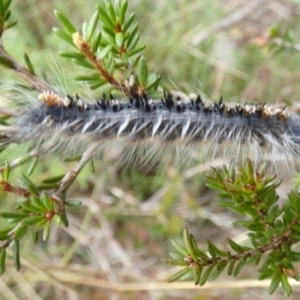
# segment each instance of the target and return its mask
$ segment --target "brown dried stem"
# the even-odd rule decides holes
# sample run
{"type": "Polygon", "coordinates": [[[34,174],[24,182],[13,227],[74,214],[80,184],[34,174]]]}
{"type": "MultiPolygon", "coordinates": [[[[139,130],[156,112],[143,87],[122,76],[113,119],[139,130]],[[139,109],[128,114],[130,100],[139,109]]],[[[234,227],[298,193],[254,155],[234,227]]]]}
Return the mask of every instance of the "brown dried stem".
{"type": "Polygon", "coordinates": [[[0,42],[0,59],[4,61],[6,66],[12,71],[20,78],[27,82],[31,85],[33,89],[40,92],[47,91],[52,91],[57,93],[54,88],[34,74],[29,70],[18,63],[7,53],[3,47],[3,46],[0,42]]]}
{"type": "Polygon", "coordinates": [[[97,149],[98,145],[97,143],[94,143],[90,145],[90,146],[82,155],[82,156],[79,162],[64,176],[60,182],[59,186],[55,193],[53,194],[53,198],[56,199],[60,199],[60,195],[65,189],[71,185],[78,175],[83,168],[92,157],[97,149]]]}
{"type": "Polygon", "coordinates": [[[108,72],[104,67],[101,62],[101,60],[98,60],[95,55],[91,50],[89,46],[83,39],[81,35],[77,32],[73,34],[73,42],[80,52],[85,55],[88,60],[94,67],[96,71],[100,73],[103,78],[114,87],[118,90],[125,94],[125,95],[130,96],[130,91],[123,83],[116,80],[113,75],[108,72]]]}
{"type": "Polygon", "coordinates": [[[3,191],[9,192],[15,194],[15,195],[20,197],[29,198],[30,196],[30,192],[25,189],[17,187],[15,187],[10,184],[6,181],[2,180],[1,182],[0,180],[0,186],[1,186],[3,191]]]}

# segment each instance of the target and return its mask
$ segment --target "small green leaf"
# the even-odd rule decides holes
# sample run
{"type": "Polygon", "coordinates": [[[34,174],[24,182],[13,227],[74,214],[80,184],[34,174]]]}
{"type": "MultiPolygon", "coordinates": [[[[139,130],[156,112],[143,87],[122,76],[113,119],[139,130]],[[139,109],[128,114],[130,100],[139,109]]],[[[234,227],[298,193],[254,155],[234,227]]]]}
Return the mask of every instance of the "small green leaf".
{"type": "MultiPolygon", "coordinates": [[[[183,256],[177,253],[171,252],[169,252],[170,257],[175,260],[181,261],[183,260],[183,256]]],[[[3,239],[5,239],[8,237],[5,235],[6,238],[3,239]]],[[[187,266],[187,263],[186,264],[187,266]]]]}
{"type": "Polygon", "coordinates": [[[108,31],[102,29],[101,34],[102,32],[102,36],[107,42],[107,43],[111,45],[111,46],[115,46],[116,44],[114,37],[110,34],[109,33],[108,31]]]}
{"type": "Polygon", "coordinates": [[[141,57],[140,61],[139,59],[138,72],[138,80],[140,84],[144,84],[146,80],[147,76],[147,66],[146,61],[144,57],[141,57]]]}
{"type": "Polygon", "coordinates": [[[138,31],[138,24],[136,23],[129,35],[127,40],[126,41],[126,46],[129,50],[129,46],[130,47],[133,40],[135,38],[138,31]]]}
{"type": "Polygon", "coordinates": [[[29,214],[19,213],[4,212],[0,212],[0,217],[5,218],[21,219],[26,218],[28,215],[29,214]]]}
{"type": "Polygon", "coordinates": [[[82,25],[82,36],[83,40],[86,40],[87,27],[87,25],[88,27],[87,22],[83,22],[82,25]]]}
{"type": "Polygon", "coordinates": [[[45,225],[44,229],[43,230],[43,241],[46,241],[48,239],[50,231],[51,224],[50,220],[48,220],[45,225]]]}
{"type": "Polygon", "coordinates": [[[236,243],[232,240],[230,239],[226,239],[227,244],[236,252],[239,253],[239,254],[244,252],[244,248],[236,243]]]}
{"type": "Polygon", "coordinates": [[[168,258],[161,260],[166,264],[178,266],[187,266],[187,262],[181,259],[171,259],[168,258]]]}
{"type": "Polygon", "coordinates": [[[122,33],[121,32],[117,32],[115,36],[115,39],[117,47],[121,48],[123,45],[124,41],[124,37],[122,33]]]}
{"type": "Polygon", "coordinates": [[[215,266],[214,264],[210,266],[209,266],[201,277],[200,282],[199,281],[200,286],[204,285],[208,279],[213,270],[214,270],[215,266]]]}
{"type": "Polygon", "coordinates": [[[86,75],[81,76],[77,76],[76,75],[75,80],[80,81],[91,82],[89,83],[97,81],[97,83],[100,79],[99,78],[100,76],[98,72],[96,75],[96,76],[93,74],[89,76],[84,76],[86,75]]]}
{"type": "Polygon", "coordinates": [[[56,183],[60,181],[65,175],[66,174],[61,174],[63,175],[60,175],[50,178],[43,180],[42,183],[48,184],[52,183],[56,183]]]}
{"type": "Polygon", "coordinates": [[[85,60],[73,59],[71,60],[76,64],[85,68],[92,69],[94,69],[94,66],[89,62],[85,60]]]}
{"type": "Polygon", "coordinates": [[[37,187],[37,190],[40,191],[44,191],[48,190],[57,189],[59,187],[59,183],[54,183],[50,184],[42,184],[37,187]]]}
{"type": "Polygon", "coordinates": [[[214,251],[214,247],[212,247],[212,246],[209,242],[208,245],[208,251],[212,258],[215,259],[217,256],[216,252],[214,251]]]}
{"type": "Polygon", "coordinates": [[[23,219],[22,222],[24,225],[30,226],[35,225],[45,219],[45,217],[40,215],[36,216],[33,216],[23,219]]]}
{"type": "Polygon", "coordinates": [[[221,262],[223,261],[219,262],[218,262],[214,270],[209,277],[209,281],[212,281],[216,279],[222,272],[226,267],[227,266],[227,262],[221,262]]]}
{"type": "Polygon", "coordinates": [[[223,251],[220,249],[214,244],[209,240],[207,240],[207,244],[213,249],[213,251],[216,255],[226,257],[227,255],[228,254],[224,251],[223,251]]]}
{"type": "Polygon", "coordinates": [[[191,241],[191,237],[189,233],[187,228],[185,228],[183,232],[183,236],[185,247],[189,255],[191,255],[191,256],[195,262],[198,261],[197,253],[196,252],[191,241]]]}
{"type": "Polygon", "coordinates": [[[57,10],[54,10],[54,13],[67,32],[67,33],[71,35],[76,32],[76,29],[73,25],[67,18],[63,13],[57,10]]]}
{"type": "Polygon", "coordinates": [[[29,56],[25,53],[24,54],[24,59],[27,66],[27,67],[32,74],[34,75],[35,73],[34,68],[30,60],[29,56]]]}
{"type": "Polygon", "coordinates": [[[4,22],[7,22],[11,15],[11,10],[10,12],[9,10],[5,12],[4,17],[4,22]]]}
{"type": "Polygon", "coordinates": [[[235,261],[236,260],[232,259],[229,264],[227,270],[227,275],[230,276],[231,276],[235,265],[235,261]]]}
{"type": "Polygon", "coordinates": [[[119,18],[121,25],[124,23],[126,13],[128,5],[128,1],[127,0],[123,0],[121,4],[119,14],[119,18]]]}
{"type": "Polygon", "coordinates": [[[38,213],[36,214],[44,213],[45,211],[45,209],[43,208],[32,205],[30,205],[26,203],[23,203],[21,204],[23,209],[25,209],[26,213],[27,211],[29,212],[38,213]]]}
{"type": "Polygon", "coordinates": [[[5,164],[5,168],[3,176],[3,180],[7,182],[8,182],[11,168],[10,169],[10,164],[6,162],[5,164]]]}
{"type": "Polygon", "coordinates": [[[36,207],[42,211],[40,212],[46,212],[47,210],[46,208],[42,203],[39,197],[35,196],[32,196],[30,199],[32,204],[36,207]]]}
{"type": "Polygon", "coordinates": [[[66,200],[65,203],[66,206],[71,207],[77,207],[81,205],[82,203],[80,201],[76,200],[66,200]]]}
{"type": "Polygon", "coordinates": [[[238,263],[235,268],[233,272],[233,275],[234,277],[237,276],[245,264],[247,260],[247,257],[243,257],[238,263]]]}
{"type": "Polygon", "coordinates": [[[102,35],[100,31],[99,33],[97,33],[96,37],[94,37],[91,47],[92,52],[95,53],[96,53],[96,52],[99,47],[101,41],[102,35]]]}
{"type": "Polygon", "coordinates": [[[4,27],[4,30],[6,30],[15,26],[18,22],[19,21],[15,21],[7,23],[6,23],[4,27]]]}
{"type": "Polygon", "coordinates": [[[38,191],[36,186],[28,185],[27,187],[30,194],[33,195],[35,195],[39,192],[38,191]]]}
{"type": "Polygon", "coordinates": [[[116,22],[116,14],[113,6],[110,1],[107,1],[106,5],[109,16],[113,24],[117,23],[116,22]]]}
{"type": "Polygon", "coordinates": [[[85,39],[88,44],[92,38],[96,27],[99,19],[99,13],[97,10],[93,15],[87,27],[86,38],[87,39],[85,39]]]}
{"type": "Polygon", "coordinates": [[[102,23],[111,28],[114,28],[114,25],[109,16],[102,7],[98,5],[97,8],[99,12],[99,18],[102,22],[102,23]]]}
{"type": "Polygon", "coordinates": [[[54,33],[66,42],[76,48],[76,46],[74,45],[72,37],[70,35],[58,28],[54,27],[53,30],[54,33]]]}
{"type": "Polygon", "coordinates": [[[22,172],[21,177],[22,175],[22,181],[28,186],[32,186],[30,187],[36,188],[35,184],[24,174],[22,172]]]}
{"type": "Polygon", "coordinates": [[[52,219],[56,225],[56,226],[60,226],[62,222],[61,221],[61,217],[59,215],[55,214],[52,218],[52,219]]]}
{"type": "Polygon", "coordinates": [[[11,225],[13,226],[6,227],[1,229],[0,232],[1,236],[3,234],[7,234],[6,235],[10,232],[15,228],[15,225],[11,225]]]}
{"type": "Polygon", "coordinates": [[[188,252],[175,241],[171,239],[170,240],[171,242],[176,251],[181,255],[183,256],[181,257],[186,257],[190,254],[188,252]]]}
{"type": "Polygon", "coordinates": [[[58,54],[63,57],[70,58],[79,59],[77,60],[85,59],[85,56],[84,55],[77,51],[59,51],[58,54]]]}
{"type": "Polygon", "coordinates": [[[140,46],[134,49],[129,52],[128,52],[127,56],[128,54],[128,57],[130,57],[138,53],[143,51],[145,49],[146,45],[141,45],[143,46],[140,46]]]}
{"type": "Polygon", "coordinates": [[[272,277],[272,278],[269,288],[269,294],[273,294],[275,290],[276,290],[279,285],[281,281],[281,272],[278,272],[281,270],[277,270],[279,271],[275,273],[272,277]]]}
{"type": "Polygon", "coordinates": [[[68,219],[65,210],[61,215],[61,218],[62,224],[65,225],[63,226],[67,228],[69,225],[68,219]]]}
{"type": "Polygon", "coordinates": [[[6,248],[1,248],[0,251],[1,251],[0,254],[0,274],[3,274],[5,271],[6,254],[6,248]]]}
{"type": "Polygon", "coordinates": [[[92,84],[88,87],[92,90],[96,89],[106,84],[108,82],[104,81],[98,80],[100,81],[94,84],[92,84]]]}
{"type": "Polygon", "coordinates": [[[127,31],[127,30],[131,25],[135,17],[135,15],[133,12],[127,19],[127,20],[123,25],[122,29],[124,33],[127,31]]]}
{"type": "Polygon", "coordinates": [[[36,224],[35,223],[35,228],[36,230],[41,229],[42,229],[46,226],[44,225],[49,221],[45,218],[42,219],[44,220],[42,220],[36,224]]]}
{"type": "Polygon", "coordinates": [[[191,271],[190,267],[187,267],[183,269],[176,273],[170,277],[168,278],[168,282],[170,283],[175,281],[178,280],[182,279],[182,277],[191,272],[191,271]]]}
{"type": "Polygon", "coordinates": [[[13,245],[13,257],[14,265],[16,270],[19,271],[21,266],[20,261],[20,249],[19,240],[14,240],[13,245]]]}
{"type": "Polygon", "coordinates": [[[203,266],[199,266],[197,263],[193,268],[192,271],[193,269],[193,274],[194,284],[197,285],[200,283],[201,276],[203,268],[203,266]]]}
{"type": "Polygon", "coordinates": [[[157,75],[152,73],[148,76],[145,84],[146,90],[149,90],[153,88],[156,89],[160,79],[160,76],[157,75]]]}
{"type": "Polygon", "coordinates": [[[15,240],[20,240],[25,234],[27,230],[27,227],[25,226],[19,226],[14,232],[13,236],[15,240]]]}
{"type": "Polygon", "coordinates": [[[107,45],[106,47],[101,50],[98,56],[99,61],[100,60],[103,60],[107,55],[107,54],[111,52],[112,48],[112,46],[111,45],[107,45]]]}
{"type": "Polygon", "coordinates": [[[209,256],[203,251],[198,248],[197,244],[193,235],[190,236],[191,240],[192,246],[196,253],[197,257],[201,257],[203,261],[204,258],[205,259],[209,259],[209,256]]]}
{"type": "Polygon", "coordinates": [[[289,297],[292,291],[290,284],[289,284],[287,275],[284,273],[282,273],[281,276],[281,283],[284,295],[286,296],[284,297],[289,297]]]}
{"type": "Polygon", "coordinates": [[[7,11],[11,4],[12,0],[5,0],[7,1],[3,1],[3,10],[6,11],[7,11]]]}
{"type": "MultiPolygon", "coordinates": [[[[134,49],[136,46],[138,42],[140,37],[139,33],[137,33],[134,38],[131,45],[130,49],[134,49]]],[[[132,51],[133,50],[129,51],[132,52],[132,51]]]]}
{"type": "Polygon", "coordinates": [[[32,232],[32,235],[33,243],[37,243],[39,238],[39,232],[38,231],[34,229],[32,232]]]}
{"type": "Polygon", "coordinates": [[[53,210],[53,206],[49,199],[49,198],[44,192],[41,196],[42,203],[48,211],[52,211],[53,210]]]}
{"type": "Polygon", "coordinates": [[[38,160],[38,158],[34,157],[31,161],[30,165],[27,171],[27,175],[30,176],[33,172],[37,164],[38,160]]]}

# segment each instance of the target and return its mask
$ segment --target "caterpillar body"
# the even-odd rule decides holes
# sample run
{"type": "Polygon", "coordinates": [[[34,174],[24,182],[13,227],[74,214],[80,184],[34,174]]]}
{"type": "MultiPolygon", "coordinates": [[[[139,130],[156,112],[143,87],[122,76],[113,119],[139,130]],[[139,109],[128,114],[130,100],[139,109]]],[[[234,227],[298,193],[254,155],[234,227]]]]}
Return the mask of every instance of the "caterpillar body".
{"type": "Polygon", "coordinates": [[[199,95],[191,95],[188,101],[182,101],[180,97],[167,94],[159,101],[155,101],[148,97],[136,95],[124,100],[115,100],[112,96],[109,100],[104,98],[94,103],[86,103],[76,96],[76,100],[69,96],[62,97],[52,92],[42,92],[38,98],[43,102],[28,109],[16,121],[14,130],[7,132],[8,141],[18,143],[29,142],[36,143],[46,152],[52,151],[57,152],[63,157],[81,154],[90,142],[99,142],[99,148],[96,155],[102,155],[107,149],[110,153],[116,146],[122,154],[122,160],[132,160],[142,156],[156,158],[169,157],[171,152],[176,154],[180,165],[184,161],[190,161],[196,158],[209,159],[219,157],[227,157],[236,162],[242,157],[248,157],[256,162],[267,160],[272,166],[278,166],[282,163],[291,167],[298,161],[299,155],[300,133],[300,119],[298,115],[287,112],[285,108],[277,108],[264,104],[227,104],[220,100],[218,104],[203,100],[199,95]]]}

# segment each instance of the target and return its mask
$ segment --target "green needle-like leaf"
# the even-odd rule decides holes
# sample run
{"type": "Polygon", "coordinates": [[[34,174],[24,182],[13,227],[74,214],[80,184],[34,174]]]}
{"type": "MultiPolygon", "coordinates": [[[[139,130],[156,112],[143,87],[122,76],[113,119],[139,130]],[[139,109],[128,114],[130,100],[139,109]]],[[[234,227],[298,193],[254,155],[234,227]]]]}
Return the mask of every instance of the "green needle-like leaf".
{"type": "Polygon", "coordinates": [[[271,283],[269,287],[269,294],[273,294],[275,290],[276,290],[279,285],[281,281],[281,271],[280,273],[278,269],[278,273],[277,271],[272,277],[271,283]]]}
{"type": "Polygon", "coordinates": [[[200,283],[200,286],[204,285],[207,281],[210,275],[214,269],[215,267],[214,263],[213,265],[209,266],[201,277],[200,280],[199,285],[200,283]]]}
{"type": "Polygon", "coordinates": [[[182,257],[186,257],[190,254],[188,252],[175,241],[171,239],[172,240],[170,240],[173,246],[180,255],[182,255],[182,257]]]}
{"type": "Polygon", "coordinates": [[[45,217],[41,215],[37,215],[39,216],[33,216],[23,219],[22,222],[24,225],[30,226],[35,225],[45,219],[45,217]]]}
{"type": "Polygon", "coordinates": [[[99,18],[99,13],[97,10],[93,15],[87,27],[86,36],[86,42],[89,43],[92,38],[96,28],[99,18]]]}
{"type": "Polygon", "coordinates": [[[99,17],[100,19],[103,23],[104,24],[111,28],[114,28],[114,24],[107,13],[106,12],[101,6],[97,6],[97,8],[99,12],[99,17]]]}
{"type": "Polygon", "coordinates": [[[76,46],[74,45],[72,37],[70,35],[58,28],[54,27],[53,30],[54,33],[66,42],[72,46],[76,48],[76,46]]]}
{"type": "Polygon", "coordinates": [[[67,33],[71,35],[76,32],[76,29],[73,25],[67,18],[63,13],[57,10],[54,10],[54,13],[67,32],[67,33]]]}
{"type": "Polygon", "coordinates": [[[13,257],[14,265],[16,270],[19,271],[21,266],[20,261],[20,249],[19,240],[14,240],[13,245],[13,257]]]}
{"type": "Polygon", "coordinates": [[[106,5],[109,16],[113,24],[117,23],[116,22],[116,14],[113,6],[111,2],[112,1],[107,0],[106,5]]]}
{"type": "Polygon", "coordinates": [[[121,32],[117,32],[115,36],[115,40],[116,44],[120,49],[123,45],[124,41],[124,37],[122,33],[121,32]]]}
{"type": "MultiPolygon", "coordinates": [[[[25,234],[27,230],[27,227],[25,226],[19,226],[15,231],[13,235],[13,238],[16,240],[21,240],[21,239],[25,234]]],[[[22,223],[24,221],[23,219],[22,223]]]]}
{"type": "Polygon", "coordinates": [[[3,180],[7,182],[8,182],[10,174],[10,168],[11,170],[10,164],[6,162],[5,165],[5,169],[3,175],[3,180]]]}
{"type": "Polygon", "coordinates": [[[144,84],[146,80],[147,76],[147,66],[146,61],[144,57],[141,57],[140,61],[139,59],[138,72],[138,80],[140,84],[144,84]]]}
{"type": "Polygon", "coordinates": [[[119,14],[119,18],[121,25],[124,23],[126,13],[128,5],[128,1],[127,0],[123,0],[120,7],[119,14]]]}
{"type": "Polygon", "coordinates": [[[51,223],[50,221],[47,221],[43,230],[43,241],[46,241],[48,238],[50,233],[51,223]]]}
{"type": "Polygon", "coordinates": [[[183,277],[187,274],[191,272],[191,271],[190,267],[187,267],[183,269],[176,273],[170,277],[169,276],[168,282],[172,282],[182,279],[182,277],[183,277]]]}
{"type": "Polygon", "coordinates": [[[0,254],[0,274],[3,274],[5,271],[6,255],[6,250],[5,248],[1,248],[0,251],[1,251],[0,254]]]}
{"type": "Polygon", "coordinates": [[[32,74],[35,74],[34,68],[30,60],[29,56],[25,53],[24,55],[24,59],[27,66],[29,70],[32,74]]]}

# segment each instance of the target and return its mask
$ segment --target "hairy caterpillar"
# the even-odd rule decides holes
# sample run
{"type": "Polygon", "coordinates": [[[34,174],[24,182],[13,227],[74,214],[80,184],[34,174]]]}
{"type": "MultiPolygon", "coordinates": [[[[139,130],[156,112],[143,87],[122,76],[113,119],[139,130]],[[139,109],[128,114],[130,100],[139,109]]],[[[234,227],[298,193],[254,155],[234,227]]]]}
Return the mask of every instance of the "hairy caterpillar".
{"type": "Polygon", "coordinates": [[[205,101],[198,95],[190,95],[189,101],[181,101],[180,97],[167,94],[159,101],[155,101],[146,96],[133,96],[128,99],[116,100],[112,97],[108,100],[104,98],[94,103],[86,103],[76,96],[76,100],[69,96],[62,97],[52,92],[42,92],[38,98],[43,102],[25,111],[15,122],[15,127],[6,130],[7,139],[11,142],[21,143],[26,142],[31,142],[41,146],[44,152],[57,152],[63,157],[81,154],[90,142],[98,142],[99,146],[96,155],[101,155],[105,150],[112,151],[116,145],[123,154],[123,160],[133,160],[140,156],[155,158],[170,156],[170,152],[175,153],[181,165],[184,161],[192,161],[191,157],[197,156],[204,159],[220,157],[227,157],[236,162],[242,157],[249,157],[256,162],[266,160],[274,166],[283,164],[291,166],[299,159],[300,129],[300,118],[296,114],[288,113],[285,109],[277,108],[264,104],[260,105],[254,104],[226,104],[221,100],[217,103],[205,101]]]}

